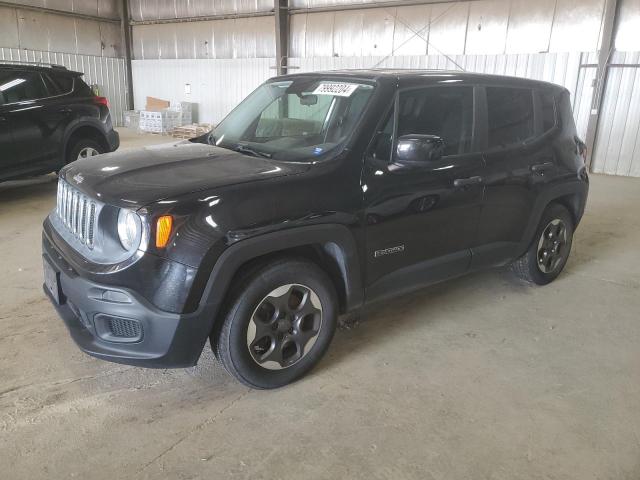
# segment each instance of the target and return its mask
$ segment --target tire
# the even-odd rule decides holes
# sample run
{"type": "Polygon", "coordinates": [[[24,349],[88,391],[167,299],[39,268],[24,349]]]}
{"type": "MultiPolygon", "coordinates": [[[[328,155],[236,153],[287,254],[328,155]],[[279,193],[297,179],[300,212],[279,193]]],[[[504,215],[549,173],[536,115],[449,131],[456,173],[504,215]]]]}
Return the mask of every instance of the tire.
{"type": "Polygon", "coordinates": [[[332,339],[336,328],[338,315],[337,296],[333,285],[327,274],[312,262],[300,259],[282,259],[267,264],[252,271],[231,287],[230,292],[237,292],[230,300],[220,327],[211,337],[212,348],[219,361],[230,374],[247,386],[258,389],[269,389],[278,388],[298,380],[310,371],[322,358],[332,339]]]}
{"type": "MultiPolygon", "coordinates": [[[[91,156],[100,154],[105,152],[105,148],[94,140],[90,139],[80,139],[72,144],[68,150],[65,163],[67,164],[77,160],[80,158],[81,153],[93,153],[87,156],[91,156]]],[[[82,158],[87,158],[83,156],[82,158]]]]}
{"type": "Polygon", "coordinates": [[[511,267],[515,274],[523,280],[540,285],[545,285],[555,280],[562,271],[569,257],[573,240],[574,226],[573,218],[567,209],[559,204],[550,204],[544,212],[531,245],[525,254],[513,263],[511,267]]]}

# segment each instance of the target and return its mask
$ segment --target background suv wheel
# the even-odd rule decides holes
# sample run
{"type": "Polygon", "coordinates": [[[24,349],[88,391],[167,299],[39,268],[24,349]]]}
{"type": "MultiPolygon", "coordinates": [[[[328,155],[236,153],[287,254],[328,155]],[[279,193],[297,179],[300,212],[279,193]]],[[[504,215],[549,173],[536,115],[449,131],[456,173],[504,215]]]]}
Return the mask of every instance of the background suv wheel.
{"type": "Polygon", "coordinates": [[[527,252],[511,265],[515,274],[526,281],[542,285],[549,283],[555,279],[562,271],[568,259],[571,249],[574,230],[574,223],[571,215],[565,207],[559,204],[550,204],[543,214],[533,241],[527,252]]]}
{"type": "Polygon", "coordinates": [[[211,342],[217,357],[228,372],[249,387],[265,389],[281,387],[300,378],[315,366],[326,351],[335,331],[337,320],[337,298],[333,285],[324,271],[310,261],[290,259],[273,262],[255,270],[233,286],[232,291],[237,292],[230,302],[222,324],[216,334],[212,335],[211,342]]]}
{"type": "Polygon", "coordinates": [[[82,139],[75,142],[69,150],[67,154],[66,163],[70,163],[77,160],[101,154],[105,151],[104,147],[94,140],[88,139],[82,139]]]}

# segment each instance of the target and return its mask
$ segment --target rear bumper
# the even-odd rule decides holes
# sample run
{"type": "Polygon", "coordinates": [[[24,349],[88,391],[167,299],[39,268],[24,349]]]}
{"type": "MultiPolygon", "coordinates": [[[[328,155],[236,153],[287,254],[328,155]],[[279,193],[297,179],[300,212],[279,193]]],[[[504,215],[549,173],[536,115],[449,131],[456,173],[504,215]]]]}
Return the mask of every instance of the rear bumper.
{"type": "Polygon", "coordinates": [[[109,151],[112,152],[118,149],[120,145],[119,133],[116,131],[112,129],[111,131],[107,133],[106,138],[109,145],[109,151]]]}
{"type": "Polygon", "coordinates": [[[153,368],[177,368],[196,365],[212,325],[198,313],[188,314],[171,313],[160,310],[135,292],[129,289],[100,284],[80,276],[48,242],[43,242],[43,259],[52,266],[59,280],[60,302],[56,301],[45,286],[44,291],[63,320],[76,344],[86,353],[95,357],[113,362],[153,368]]]}

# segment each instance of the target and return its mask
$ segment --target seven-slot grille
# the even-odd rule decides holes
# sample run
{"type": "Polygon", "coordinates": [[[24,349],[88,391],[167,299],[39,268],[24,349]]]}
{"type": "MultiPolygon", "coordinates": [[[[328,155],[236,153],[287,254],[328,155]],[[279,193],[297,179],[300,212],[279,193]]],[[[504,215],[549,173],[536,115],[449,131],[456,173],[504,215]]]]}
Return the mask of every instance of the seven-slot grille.
{"type": "Polygon", "coordinates": [[[88,197],[62,180],[59,180],[58,184],[57,199],[57,206],[56,211],[58,216],[70,232],[84,244],[89,248],[93,248],[94,242],[95,221],[96,211],[96,203],[88,197]]]}

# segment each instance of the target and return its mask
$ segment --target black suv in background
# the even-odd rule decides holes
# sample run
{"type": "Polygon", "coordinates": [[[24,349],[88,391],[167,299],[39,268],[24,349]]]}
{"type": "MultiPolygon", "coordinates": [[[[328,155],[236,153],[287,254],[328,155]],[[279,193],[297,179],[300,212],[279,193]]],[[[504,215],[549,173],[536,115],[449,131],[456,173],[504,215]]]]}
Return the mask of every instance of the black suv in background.
{"type": "Polygon", "coordinates": [[[195,140],[102,155],[96,159],[75,162],[61,170],[56,208],[43,223],[44,289],[81,349],[105,360],[158,368],[194,366],[208,337],[223,366],[239,380],[255,388],[277,388],[301,377],[319,361],[332,339],[338,316],[366,304],[485,267],[509,265],[525,280],[543,285],[558,277],[569,257],[573,234],[583,215],[588,191],[584,144],[577,138],[568,91],[553,84],[514,78],[442,71],[363,70],[289,75],[268,80],[233,110],[211,133],[195,140]]]}
{"type": "Polygon", "coordinates": [[[66,164],[74,160],[116,150],[119,145],[118,133],[113,130],[107,99],[94,94],[89,86],[80,78],[83,74],[58,66],[24,65],[0,63],[0,181],[57,171],[66,164]]]}

